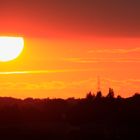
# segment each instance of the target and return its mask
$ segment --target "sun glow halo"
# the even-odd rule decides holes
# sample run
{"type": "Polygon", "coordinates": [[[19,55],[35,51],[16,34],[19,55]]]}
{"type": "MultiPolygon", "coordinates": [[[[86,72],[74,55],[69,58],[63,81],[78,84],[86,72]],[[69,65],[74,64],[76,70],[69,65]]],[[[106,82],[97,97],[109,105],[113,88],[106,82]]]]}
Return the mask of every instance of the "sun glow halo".
{"type": "Polygon", "coordinates": [[[20,55],[23,50],[24,46],[24,39],[21,37],[0,37],[0,60],[1,62],[5,62],[10,61],[15,59],[20,55]]]}

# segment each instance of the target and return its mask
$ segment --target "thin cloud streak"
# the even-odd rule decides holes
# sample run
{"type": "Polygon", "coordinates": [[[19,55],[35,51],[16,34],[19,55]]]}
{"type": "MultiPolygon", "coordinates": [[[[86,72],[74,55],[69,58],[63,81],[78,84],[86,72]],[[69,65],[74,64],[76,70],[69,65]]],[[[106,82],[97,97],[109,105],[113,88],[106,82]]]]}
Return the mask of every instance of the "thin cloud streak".
{"type": "Polygon", "coordinates": [[[94,79],[88,79],[88,80],[72,81],[68,82],[61,80],[44,81],[40,82],[35,82],[37,83],[31,82],[6,82],[0,83],[0,90],[6,89],[7,90],[13,90],[17,89],[22,90],[60,90],[77,88],[81,89],[83,86],[87,87],[87,90],[94,84],[96,83],[96,79],[92,80],[94,79]]]}
{"type": "Polygon", "coordinates": [[[0,75],[11,75],[26,74],[43,74],[56,73],[60,73],[75,72],[80,72],[89,71],[93,71],[97,69],[63,69],[61,70],[38,70],[24,71],[12,71],[4,72],[0,72],[0,75]]]}
{"type": "Polygon", "coordinates": [[[65,61],[76,63],[140,63],[140,58],[66,58],[65,61]]]}
{"type": "Polygon", "coordinates": [[[131,53],[140,52],[140,48],[134,48],[132,49],[105,49],[93,50],[89,50],[88,53],[107,53],[116,54],[120,54],[131,53]]]}

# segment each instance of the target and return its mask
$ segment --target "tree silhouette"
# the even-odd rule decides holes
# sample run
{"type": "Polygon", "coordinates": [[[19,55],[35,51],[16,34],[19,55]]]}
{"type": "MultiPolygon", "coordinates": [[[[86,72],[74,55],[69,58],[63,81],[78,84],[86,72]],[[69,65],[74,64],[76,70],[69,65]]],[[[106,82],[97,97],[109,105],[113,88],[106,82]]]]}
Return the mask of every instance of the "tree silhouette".
{"type": "Polygon", "coordinates": [[[95,99],[95,95],[90,92],[86,95],[86,99],[90,101],[94,100],[95,99]]]}
{"type": "Polygon", "coordinates": [[[96,97],[96,99],[101,99],[102,97],[102,92],[100,91],[98,91],[96,97]]]}
{"type": "Polygon", "coordinates": [[[107,96],[105,97],[110,98],[114,98],[114,90],[111,88],[109,88],[109,92],[107,96]]]}

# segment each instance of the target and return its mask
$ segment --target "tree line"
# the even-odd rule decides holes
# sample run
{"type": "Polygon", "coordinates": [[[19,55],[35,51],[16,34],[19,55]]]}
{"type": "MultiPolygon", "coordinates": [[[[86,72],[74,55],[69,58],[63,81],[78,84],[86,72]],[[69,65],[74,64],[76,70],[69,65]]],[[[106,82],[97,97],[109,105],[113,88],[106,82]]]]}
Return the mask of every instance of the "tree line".
{"type": "Polygon", "coordinates": [[[110,88],[107,96],[103,96],[101,91],[98,91],[96,95],[90,92],[86,96],[85,98],[77,99],[73,98],[63,99],[48,99],[50,98],[42,99],[32,99],[34,98],[20,99],[0,97],[0,135],[3,140],[6,136],[8,139],[12,138],[16,139],[16,137],[26,139],[65,139],[70,140],[79,139],[115,139],[115,140],[132,138],[139,137],[140,125],[140,94],[136,93],[131,97],[127,98],[123,98],[120,96],[115,97],[114,90],[110,88]]]}

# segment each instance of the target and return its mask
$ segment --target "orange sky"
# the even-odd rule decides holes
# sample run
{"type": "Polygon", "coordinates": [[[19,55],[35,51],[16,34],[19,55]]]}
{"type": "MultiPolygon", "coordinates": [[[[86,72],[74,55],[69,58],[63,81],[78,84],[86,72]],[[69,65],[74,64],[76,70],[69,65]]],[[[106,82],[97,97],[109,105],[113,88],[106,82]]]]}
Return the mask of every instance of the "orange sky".
{"type": "Polygon", "coordinates": [[[84,97],[87,92],[91,90],[95,92],[97,91],[97,77],[100,76],[101,82],[101,88],[106,96],[109,87],[115,88],[116,94],[120,94],[125,97],[130,96],[135,92],[140,92],[140,76],[139,72],[140,68],[140,20],[139,16],[140,12],[139,6],[140,2],[136,0],[130,1],[132,0],[114,0],[113,2],[109,0],[106,3],[102,0],[72,0],[70,1],[62,0],[39,0],[41,1],[33,0],[24,1],[12,0],[14,1],[6,0],[2,0],[0,6],[0,14],[1,18],[0,27],[0,35],[23,36],[25,40],[25,49],[21,56],[16,60],[6,63],[0,63],[0,96],[11,96],[20,98],[31,97],[38,97],[42,98],[47,97],[84,97]]]}

